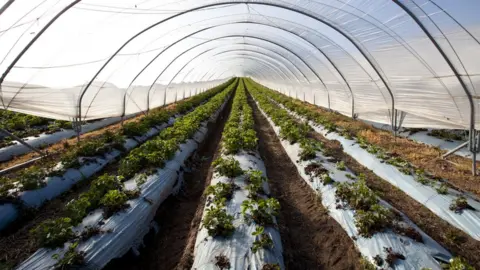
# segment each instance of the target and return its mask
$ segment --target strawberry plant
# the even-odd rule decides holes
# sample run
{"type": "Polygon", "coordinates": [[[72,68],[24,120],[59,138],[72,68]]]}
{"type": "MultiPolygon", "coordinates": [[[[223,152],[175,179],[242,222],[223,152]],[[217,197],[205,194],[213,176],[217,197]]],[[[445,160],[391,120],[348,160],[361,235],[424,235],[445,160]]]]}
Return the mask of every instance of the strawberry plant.
{"type": "Polygon", "coordinates": [[[71,218],[73,224],[77,224],[82,221],[85,216],[87,215],[88,211],[91,206],[90,198],[83,196],[78,199],[70,201],[66,206],[67,211],[67,215],[71,218]]]}
{"type": "Polygon", "coordinates": [[[229,215],[223,207],[223,205],[214,205],[206,210],[206,214],[202,222],[202,226],[207,229],[209,236],[216,237],[218,236],[225,237],[232,235],[235,229],[233,225],[233,221],[234,217],[231,215],[229,215]]]}
{"type": "Polygon", "coordinates": [[[47,174],[44,169],[36,166],[33,166],[19,173],[19,175],[18,180],[21,185],[21,190],[34,190],[42,187],[46,185],[44,181],[43,181],[47,174]]]}
{"type": "Polygon", "coordinates": [[[133,150],[132,150],[128,156],[121,161],[120,166],[118,172],[121,175],[126,179],[128,179],[134,176],[136,172],[140,171],[143,166],[143,161],[144,163],[143,157],[141,153],[142,149],[138,148],[133,150]]]}
{"type": "Polygon", "coordinates": [[[103,175],[94,180],[91,185],[90,190],[94,189],[100,191],[100,193],[104,194],[108,192],[110,190],[121,189],[123,185],[120,180],[116,177],[112,175],[107,174],[103,174],[103,175]]]}
{"type": "Polygon", "coordinates": [[[232,198],[236,185],[232,183],[224,183],[220,182],[216,184],[208,186],[208,187],[205,192],[206,195],[212,195],[214,198],[216,200],[224,198],[228,201],[232,198]]]}
{"type": "Polygon", "coordinates": [[[268,198],[270,199],[265,199],[251,200],[253,199],[243,201],[241,206],[242,210],[241,211],[244,217],[247,222],[254,222],[259,225],[264,226],[274,226],[274,221],[273,217],[278,216],[278,212],[280,209],[280,205],[278,201],[274,198],[268,198]]]}
{"type": "Polygon", "coordinates": [[[469,205],[467,200],[466,197],[462,196],[458,196],[455,200],[452,201],[449,208],[450,210],[455,212],[456,213],[462,213],[464,209],[468,209],[472,207],[469,205]]]}
{"type": "Polygon", "coordinates": [[[35,237],[41,246],[49,248],[54,248],[63,246],[63,243],[74,238],[75,236],[72,230],[71,218],[57,218],[59,219],[45,221],[38,225],[37,227],[30,231],[35,237]]]}
{"type": "Polygon", "coordinates": [[[301,150],[299,156],[301,161],[305,161],[313,159],[317,157],[317,151],[321,150],[322,144],[313,140],[309,139],[303,139],[300,144],[301,150]]]}
{"type": "Polygon", "coordinates": [[[445,183],[441,183],[441,185],[440,186],[436,188],[437,193],[440,194],[444,195],[448,194],[448,187],[445,183]]]}
{"type": "Polygon", "coordinates": [[[393,212],[389,209],[378,204],[378,199],[373,191],[366,186],[364,174],[360,174],[358,182],[350,183],[340,183],[336,185],[336,196],[342,201],[352,208],[356,210],[355,215],[355,224],[360,235],[366,237],[370,237],[377,232],[383,231],[385,228],[393,226],[395,217],[393,212]]]}
{"type": "Polygon", "coordinates": [[[295,120],[291,119],[286,120],[288,121],[283,122],[283,124],[280,124],[281,129],[280,132],[280,137],[283,139],[287,140],[292,144],[306,137],[308,130],[307,126],[298,124],[295,120]]]}
{"type": "Polygon", "coordinates": [[[78,246],[78,242],[75,242],[69,246],[68,251],[64,254],[62,258],[61,259],[59,254],[55,254],[51,257],[56,260],[58,260],[57,261],[54,266],[56,270],[59,270],[72,269],[72,267],[80,267],[84,265],[85,256],[85,252],[81,251],[82,252],[75,251],[78,246]]]}
{"type": "Polygon", "coordinates": [[[340,161],[336,163],[336,167],[338,170],[345,171],[346,169],[346,167],[344,161],[340,161]]]}
{"type": "Polygon", "coordinates": [[[227,176],[225,177],[233,178],[239,176],[243,174],[243,170],[241,169],[240,164],[238,161],[231,157],[227,158],[224,158],[220,157],[211,164],[215,167],[215,172],[222,176],[227,176]]]}
{"type": "Polygon", "coordinates": [[[260,249],[268,249],[273,248],[274,244],[272,238],[264,231],[264,227],[260,226],[259,226],[255,228],[257,229],[251,234],[257,239],[253,242],[252,251],[254,253],[255,253],[260,249]]]}
{"type": "Polygon", "coordinates": [[[264,194],[263,186],[263,182],[267,182],[267,178],[263,176],[262,172],[258,170],[249,170],[247,173],[247,179],[248,184],[246,188],[249,193],[249,198],[255,198],[260,194],[264,194]]]}
{"type": "Polygon", "coordinates": [[[341,200],[345,202],[354,209],[358,209],[367,210],[373,205],[377,204],[378,200],[374,192],[370,189],[368,187],[365,182],[364,176],[360,175],[358,181],[353,183],[340,183],[337,185],[336,196],[341,200]]]}
{"type": "Polygon", "coordinates": [[[322,183],[325,185],[327,185],[335,183],[335,182],[330,176],[328,173],[323,173],[321,176],[322,183]]]}
{"type": "Polygon", "coordinates": [[[360,209],[355,212],[355,224],[357,228],[360,235],[364,237],[370,237],[377,232],[381,232],[386,228],[391,226],[393,221],[393,214],[389,209],[378,204],[375,204],[370,207],[368,211],[362,210],[360,209]]]}
{"type": "Polygon", "coordinates": [[[129,205],[126,203],[128,199],[127,195],[123,192],[118,190],[109,190],[101,200],[100,203],[104,208],[104,213],[106,217],[110,217],[111,216],[115,213],[124,209],[129,205]]]}
{"type": "Polygon", "coordinates": [[[264,264],[262,268],[262,270],[281,270],[280,266],[279,264],[267,263],[268,264],[264,264]]]}
{"type": "Polygon", "coordinates": [[[223,133],[222,134],[222,144],[226,154],[235,154],[242,150],[254,150],[257,146],[257,141],[258,141],[254,127],[252,110],[247,103],[247,99],[242,79],[239,84],[233,101],[231,113],[227,122],[223,133]]]}
{"type": "Polygon", "coordinates": [[[444,265],[444,269],[451,270],[475,270],[475,268],[470,265],[463,259],[459,257],[455,257],[451,259],[450,260],[449,264],[444,265]]]}
{"type": "Polygon", "coordinates": [[[225,154],[229,155],[230,154],[234,154],[238,152],[243,146],[243,144],[242,137],[238,135],[241,134],[239,128],[235,127],[226,127],[222,135],[222,143],[225,150],[225,154]]]}
{"type": "Polygon", "coordinates": [[[244,129],[242,134],[243,148],[245,150],[252,150],[256,149],[258,142],[258,138],[256,133],[254,129],[252,128],[248,129],[244,129]]]}

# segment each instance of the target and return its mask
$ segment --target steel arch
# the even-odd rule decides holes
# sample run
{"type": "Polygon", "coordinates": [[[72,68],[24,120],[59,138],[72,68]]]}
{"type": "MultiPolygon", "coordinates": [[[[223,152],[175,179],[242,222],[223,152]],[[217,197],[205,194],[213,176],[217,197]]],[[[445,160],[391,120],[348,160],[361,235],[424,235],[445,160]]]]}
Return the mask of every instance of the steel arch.
{"type": "MultiPolygon", "coordinates": [[[[310,65],[307,64],[305,60],[289,49],[284,46],[277,43],[273,41],[263,38],[253,36],[249,35],[225,35],[227,36],[217,37],[218,38],[208,40],[204,42],[198,44],[186,50],[177,56],[169,65],[175,61],[177,59],[189,51],[201,45],[214,41],[225,38],[238,37],[244,37],[261,40],[278,46],[289,52],[294,55],[311,70],[313,74],[317,75],[317,76],[321,82],[325,85],[317,73],[312,69],[310,65]]],[[[149,93],[146,95],[149,101],[150,91],[153,87],[153,86],[158,79],[163,73],[166,69],[166,67],[159,75],[151,85],[149,89],[149,93]]],[[[325,86],[327,93],[328,95],[328,90],[325,86]]]]}

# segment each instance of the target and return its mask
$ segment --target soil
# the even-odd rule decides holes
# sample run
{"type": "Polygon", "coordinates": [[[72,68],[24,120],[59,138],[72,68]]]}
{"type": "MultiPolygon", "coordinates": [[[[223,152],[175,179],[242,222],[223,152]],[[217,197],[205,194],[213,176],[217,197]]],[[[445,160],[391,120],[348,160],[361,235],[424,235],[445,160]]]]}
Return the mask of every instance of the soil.
{"type": "Polygon", "coordinates": [[[259,149],[266,167],[272,195],[280,201],[281,211],[278,221],[283,246],[286,269],[360,269],[359,262],[360,256],[352,241],[338,223],[330,217],[317,196],[308,186],[298,173],[297,169],[288,157],[274,131],[268,122],[250,98],[250,103],[253,108],[256,129],[259,140],[259,149]]]}
{"type": "MultiPolygon", "coordinates": [[[[45,153],[49,152],[49,156],[46,159],[51,162],[58,161],[60,154],[65,150],[64,144],[67,143],[71,146],[75,145],[78,141],[76,137],[69,139],[64,139],[60,141],[42,149],[41,151],[45,153]]],[[[31,152],[23,155],[18,156],[8,161],[0,162],[0,170],[12,167],[12,166],[26,162],[32,159],[41,156],[35,152],[31,152]]],[[[122,127],[122,123],[119,122],[84,134],[80,135],[81,140],[98,137],[108,130],[114,133],[118,133],[122,127]]],[[[137,122],[141,120],[145,115],[141,114],[139,115],[124,121],[124,124],[132,122],[137,122]]],[[[163,110],[172,110],[176,107],[175,103],[160,108],[163,110]]],[[[38,165],[45,164],[46,160],[42,159],[28,166],[38,165]]]]}
{"type": "Polygon", "coordinates": [[[466,259],[472,265],[480,270],[480,241],[477,241],[462,231],[452,226],[448,223],[434,214],[430,210],[407,195],[402,191],[376,175],[370,170],[363,166],[350,156],[343,152],[341,144],[337,141],[332,141],[327,139],[320,134],[312,132],[311,136],[316,139],[323,142],[325,147],[331,150],[332,155],[335,159],[344,161],[346,166],[353,171],[357,175],[361,173],[365,174],[367,185],[384,200],[409,217],[422,230],[456,256],[460,256],[466,259]]]}
{"type": "Polygon", "coordinates": [[[66,204],[73,199],[77,198],[80,194],[87,191],[92,180],[105,173],[117,173],[119,162],[109,165],[100,172],[84,181],[80,182],[65,193],[55,199],[44,204],[44,206],[36,210],[26,210],[20,214],[23,215],[1,232],[0,241],[0,270],[3,265],[12,266],[19,264],[26,259],[41,247],[34,237],[31,237],[30,230],[34,228],[41,223],[49,219],[54,219],[66,216],[66,204]]]}
{"type": "Polygon", "coordinates": [[[188,167],[192,170],[185,173],[185,185],[181,193],[177,196],[170,196],[158,209],[154,220],[158,223],[160,229],[157,235],[148,235],[144,238],[146,247],[140,251],[140,256],[135,257],[130,253],[119,259],[114,260],[105,267],[104,270],[123,269],[141,270],[148,269],[163,269],[167,270],[176,269],[190,269],[193,262],[193,250],[196,239],[196,235],[199,227],[205,202],[204,190],[209,185],[213,172],[211,165],[212,161],[219,156],[219,149],[222,132],[226,121],[230,113],[232,98],[218,118],[217,123],[210,124],[209,129],[209,134],[206,140],[193,157],[189,161],[188,167]]]}
{"type": "MultiPolygon", "coordinates": [[[[35,210],[27,209],[22,209],[21,216],[0,233],[0,270],[3,267],[10,267],[16,265],[26,259],[37,250],[40,246],[30,234],[30,230],[34,228],[40,223],[49,219],[53,219],[65,216],[65,205],[71,200],[76,198],[82,193],[88,190],[91,181],[101,175],[107,173],[117,173],[120,162],[114,162],[96,174],[72,187],[69,191],[46,203],[40,208],[35,210]]],[[[121,128],[121,124],[115,124],[90,133],[84,134],[85,137],[97,136],[108,130],[114,131],[121,128]]],[[[139,116],[133,119],[127,121],[137,121],[144,116],[139,116]]],[[[176,105],[173,104],[166,108],[176,105]]],[[[73,139],[75,143],[77,139],[73,139]]]]}
{"type": "MultiPolygon", "coordinates": [[[[306,102],[295,100],[295,102],[316,111],[338,126],[347,129],[353,134],[359,135],[363,137],[370,143],[376,145],[389,152],[406,160],[416,167],[421,168],[437,177],[441,178],[447,181],[452,188],[470,192],[480,197],[480,176],[477,171],[477,176],[472,176],[471,167],[472,162],[471,159],[455,155],[452,155],[445,159],[440,158],[446,151],[439,148],[414,141],[410,139],[398,137],[394,137],[391,132],[378,129],[361,121],[357,121],[338,113],[328,111],[324,109],[306,102]]],[[[480,168],[480,160],[477,164],[477,169],[480,168]]]]}

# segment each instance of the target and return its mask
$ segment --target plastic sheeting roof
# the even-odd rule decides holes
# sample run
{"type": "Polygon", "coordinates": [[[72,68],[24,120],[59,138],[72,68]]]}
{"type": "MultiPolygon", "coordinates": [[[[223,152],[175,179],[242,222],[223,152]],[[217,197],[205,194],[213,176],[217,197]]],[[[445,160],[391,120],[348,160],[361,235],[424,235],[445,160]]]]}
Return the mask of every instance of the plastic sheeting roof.
{"type": "Polygon", "coordinates": [[[362,119],[391,124],[394,109],[403,114],[405,126],[471,128],[480,123],[478,104],[480,81],[480,2],[476,0],[307,0],[288,1],[256,0],[245,1],[181,0],[156,1],[152,0],[0,0],[0,64],[1,106],[6,109],[61,119],[92,119],[116,116],[143,111],[174,101],[177,97],[195,93],[218,84],[233,76],[248,76],[271,88],[348,115],[357,115],[362,119]]]}

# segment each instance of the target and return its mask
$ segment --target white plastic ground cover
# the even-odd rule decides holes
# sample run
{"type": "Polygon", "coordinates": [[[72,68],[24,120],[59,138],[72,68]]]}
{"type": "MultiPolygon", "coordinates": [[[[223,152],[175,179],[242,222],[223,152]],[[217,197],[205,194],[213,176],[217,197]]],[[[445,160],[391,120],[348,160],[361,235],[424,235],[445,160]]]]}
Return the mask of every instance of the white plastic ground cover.
{"type": "MultiPolygon", "coordinates": [[[[358,162],[371,170],[380,177],[401,190],[409,196],[422,204],[438,216],[452,225],[468,234],[473,238],[480,241],[480,203],[470,197],[470,194],[460,192],[453,189],[448,188],[448,194],[443,195],[438,193],[435,188],[439,186],[438,182],[431,186],[427,185],[423,185],[415,180],[414,176],[405,174],[400,171],[394,166],[386,163],[364,149],[354,140],[347,139],[335,132],[329,132],[322,126],[309,120],[309,125],[317,132],[321,134],[329,140],[336,140],[340,142],[344,151],[358,162]],[[449,209],[450,203],[460,195],[467,197],[468,204],[477,210],[464,209],[462,213],[456,213],[449,209]]],[[[298,115],[281,106],[283,108],[293,115],[306,121],[307,120],[298,115]]]]}
{"type": "MultiPolygon", "coordinates": [[[[260,249],[254,254],[251,249],[256,238],[252,234],[256,228],[255,224],[247,224],[244,220],[241,210],[241,205],[243,201],[248,199],[248,192],[246,188],[245,174],[234,179],[234,183],[240,188],[234,191],[233,197],[226,205],[227,213],[234,216],[233,224],[235,228],[233,235],[227,238],[218,237],[214,238],[210,237],[207,230],[202,226],[197,235],[194,251],[194,261],[191,269],[198,269],[196,270],[217,269],[215,256],[223,255],[227,257],[231,265],[231,269],[249,269],[253,270],[262,269],[263,265],[268,264],[279,264],[281,269],[285,269],[283,261],[281,238],[278,230],[271,227],[266,227],[265,232],[270,236],[275,246],[271,249],[260,249]]],[[[229,155],[226,157],[232,157],[240,163],[240,167],[245,171],[250,170],[259,170],[266,176],[266,168],[258,153],[242,151],[235,155],[229,155]]],[[[214,173],[210,185],[214,185],[220,182],[229,183],[229,178],[214,173]]],[[[268,184],[264,183],[265,194],[269,194],[268,184]]],[[[206,213],[206,206],[203,213],[206,213]]]]}
{"type": "MultiPolygon", "coordinates": [[[[452,255],[421,230],[403,214],[404,223],[421,234],[424,243],[417,242],[408,237],[399,235],[390,230],[383,232],[374,234],[371,238],[367,238],[360,236],[355,225],[354,210],[348,209],[337,209],[335,192],[336,188],[332,185],[323,185],[319,179],[313,179],[305,173],[305,167],[312,162],[319,162],[324,168],[328,170],[331,178],[337,182],[353,182],[345,175],[349,174],[353,176],[355,175],[349,170],[344,171],[338,170],[335,163],[328,161],[327,157],[323,156],[321,152],[317,152],[317,158],[313,161],[304,162],[299,160],[299,154],[301,150],[299,143],[291,144],[287,141],[283,140],[279,138],[281,143],[287,154],[297,168],[300,175],[313,190],[321,195],[322,199],[322,203],[328,210],[328,214],[338,222],[346,232],[353,240],[360,253],[370,261],[375,264],[373,259],[377,254],[385,258],[385,254],[384,247],[391,247],[394,252],[397,252],[405,256],[405,260],[397,260],[395,264],[395,269],[421,269],[424,267],[434,269],[443,269],[437,259],[444,262],[448,262],[452,255]]],[[[278,137],[281,131],[266,114],[261,108],[260,110],[267,119],[278,137]]],[[[392,206],[380,199],[380,204],[386,207],[394,209],[392,206]]]]}
{"type": "MultiPolygon", "coordinates": [[[[64,130],[50,134],[42,133],[38,137],[32,136],[23,138],[28,144],[34,147],[39,147],[45,145],[50,145],[58,142],[63,139],[71,138],[72,136],[76,136],[77,134],[74,130],[68,129],[69,130],[64,130]]],[[[8,160],[16,156],[24,154],[31,152],[31,149],[13,140],[14,145],[8,146],[0,149],[0,162],[8,160]]],[[[121,121],[122,117],[114,117],[110,118],[104,119],[90,123],[88,123],[82,126],[81,134],[87,133],[121,121]]],[[[126,119],[136,116],[134,115],[130,115],[124,118],[126,119]]]]}
{"type": "MultiPolygon", "coordinates": [[[[114,150],[101,157],[89,158],[88,162],[77,169],[71,168],[66,171],[63,176],[46,177],[45,180],[46,186],[38,189],[21,192],[18,197],[26,206],[37,208],[47,201],[56,197],[68,190],[74,185],[81,181],[90,177],[101,170],[107,165],[112,162],[122,154],[119,150],[114,150]]],[[[168,126],[173,124],[175,120],[173,116],[169,121],[169,122],[150,129],[145,135],[133,139],[127,138],[125,141],[124,146],[128,152],[129,151],[148,139],[155,135],[168,126]]],[[[4,204],[0,206],[0,230],[4,229],[9,224],[15,220],[18,216],[18,211],[14,204],[4,204]]],[[[61,166],[60,162],[57,167],[61,166]]]]}
{"type": "MultiPolygon", "coordinates": [[[[432,136],[428,135],[430,130],[426,131],[418,131],[412,134],[408,131],[405,131],[402,127],[402,130],[396,134],[400,136],[422,143],[436,147],[438,147],[443,150],[449,151],[455,148],[464,143],[463,141],[449,141],[432,136]]],[[[368,121],[363,121],[377,128],[388,131],[391,131],[391,127],[389,125],[368,121]]],[[[454,154],[460,156],[470,158],[473,154],[468,150],[467,146],[455,152],[454,154]]]]}
{"type": "MultiPolygon", "coordinates": [[[[167,162],[163,169],[157,169],[157,173],[149,176],[144,184],[140,186],[141,194],[138,198],[128,201],[130,207],[125,210],[114,215],[107,219],[103,219],[103,210],[98,209],[90,213],[79,225],[75,227],[74,231],[80,233],[88,226],[97,226],[103,231],[112,231],[92,237],[85,241],[80,243],[76,250],[85,252],[85,269],[93,270],[102,269],[110,260],[121,257],[131,249],[138,253],[138,248],[143,245],[143,239],[153,225],[152,221],[158,208],[165,199],[179,191],[183,180],[183,169],[184,163],[193,153],[205,138],[208,130],[207,126],[208,122],[214,122],[227,103],[229,96],[225,102],[209,121],[203,122],[193,138],[180,145],[173,159],[167,162]]],[[[69,244],[66,243],[63,248],[51,249],[41,248],[15,269],[20,270],[43,269],[53,269],[57,260],[53,259],[51,255],[58,254],[63,255],[68,249],[69,244]]],[[[134,178],[124,183],[128,189],[137,189],[137,184],[134,178]]]]}

